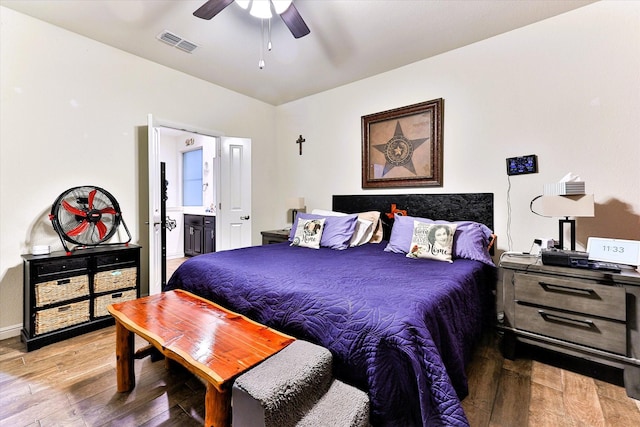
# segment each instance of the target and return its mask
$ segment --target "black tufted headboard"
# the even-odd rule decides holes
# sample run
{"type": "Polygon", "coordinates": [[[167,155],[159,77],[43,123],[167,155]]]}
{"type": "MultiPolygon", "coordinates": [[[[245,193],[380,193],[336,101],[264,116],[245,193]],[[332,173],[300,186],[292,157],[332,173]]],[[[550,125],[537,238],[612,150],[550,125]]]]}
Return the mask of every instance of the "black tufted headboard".
{"type": "Polygon", "coordinates": [[[436,220],[458,221],[465,220],[478,222],[486,225],[493,231],[494,219],[494,193],[460,193],[458,194],[416,194],[360,195],[334,195],[332,202],[333,210],[348,213],[354,213],[366,211],[378,211],[382,213],[384,232],[384,238],[388,239],[393,221],[384,214],[391,212],[391,207],[394,203],[398,209],[407,211],[407,215],[411,216],[428,218],[436,220]]]}

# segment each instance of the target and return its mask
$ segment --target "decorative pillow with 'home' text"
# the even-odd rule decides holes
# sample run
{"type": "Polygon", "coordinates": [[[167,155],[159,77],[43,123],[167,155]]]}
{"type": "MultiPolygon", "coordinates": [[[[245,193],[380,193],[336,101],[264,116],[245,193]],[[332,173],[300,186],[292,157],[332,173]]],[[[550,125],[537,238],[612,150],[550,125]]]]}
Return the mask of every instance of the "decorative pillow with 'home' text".
{"type": "Polygon", "coordinates": [[[292,242],[290,246],[297,246],[318,249],[320,248],[321,239],[325,222],[324,218],[319,219],[301,219],[297,221],[297,227],[292,242]]]}
{"type": "Polygon", "coordinates": [[[406,256],[410,258],[425,258],[443,261],[452,262],[453,243],[453,239],[456,228],[456,224],[438,224],[434,223],[430,224],[418,221],[414,221],[414,226],[410,249],[406,256]]]}

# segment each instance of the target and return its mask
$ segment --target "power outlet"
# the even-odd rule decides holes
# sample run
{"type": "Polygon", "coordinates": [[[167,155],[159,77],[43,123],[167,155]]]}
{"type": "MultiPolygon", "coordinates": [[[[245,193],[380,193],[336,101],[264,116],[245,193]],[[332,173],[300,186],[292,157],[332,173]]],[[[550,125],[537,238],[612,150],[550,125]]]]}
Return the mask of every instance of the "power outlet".
{"type": "Polygon", "coordinates": [[[533,243],[536,245],[540,246],[540,249],[550,249],[555,247],[557,243],[555,240],[546,238],[541,238],[539,239],[533,239],[533,243]]]}
{"type": "Polygon", "coordinates": [[[550,249],[555,247],[558,243],[557,241],[551,238],[536,238],[538,239],[534,239],[534,244],[535,244],[539,245],[541,249],[550,249]]]}

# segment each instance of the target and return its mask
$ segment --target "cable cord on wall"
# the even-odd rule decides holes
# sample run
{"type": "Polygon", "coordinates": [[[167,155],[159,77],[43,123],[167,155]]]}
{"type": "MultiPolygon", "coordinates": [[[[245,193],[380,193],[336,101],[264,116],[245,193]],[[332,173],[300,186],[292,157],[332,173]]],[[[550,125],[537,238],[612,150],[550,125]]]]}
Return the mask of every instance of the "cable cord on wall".
{"type": "Polygon", "coordinates": [[[512,251],[512,246],[513,244],[511,234],[511,204],[510,197],[511,183],[509,175],[507,175],[508,184],[506,200],[507,200],[507,228],[506,235],[507,233],[508,252],[512,251]]]}

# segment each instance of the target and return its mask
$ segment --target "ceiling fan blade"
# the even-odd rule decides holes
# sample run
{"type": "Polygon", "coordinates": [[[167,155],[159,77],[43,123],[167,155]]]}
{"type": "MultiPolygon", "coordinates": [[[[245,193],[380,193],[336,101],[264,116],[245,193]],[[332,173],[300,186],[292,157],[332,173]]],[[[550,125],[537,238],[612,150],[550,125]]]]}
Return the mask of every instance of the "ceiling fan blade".
{"type": "Polygon", "coordinates": [[[87,216],[86,212],[83,211],[75,207],[70,204],[65,200],[64,199],[61,203],[61,204],[64,209],[72,214],[83,217],[87,216]]]}
{"type": "Polygon", "coordinates": [[[192,14],[199,18],[209,20],[215,16],[235,0],[209,0],[205,3],[192,14]]]}
{"type": "Polygon", "coordinates": [[[297,9],[292,2],[289,7],[283,12],[280,15],[284,22],[291,32],[295,38],[300,38],[309,34],[310,30],[299,13],[297,9]]]}

